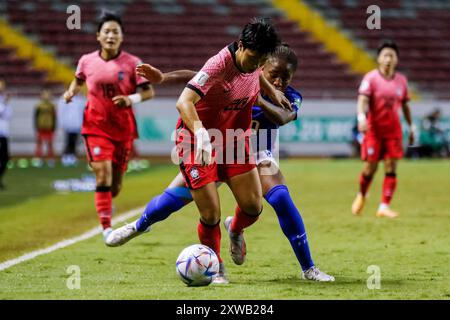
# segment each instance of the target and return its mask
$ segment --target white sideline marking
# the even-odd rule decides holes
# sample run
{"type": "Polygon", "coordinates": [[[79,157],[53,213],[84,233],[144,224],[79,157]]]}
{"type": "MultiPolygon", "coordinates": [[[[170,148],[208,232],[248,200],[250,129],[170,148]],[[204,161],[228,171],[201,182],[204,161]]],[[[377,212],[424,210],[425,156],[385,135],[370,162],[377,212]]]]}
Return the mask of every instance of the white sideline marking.
{"type": "MultiPolygon", "coordinates": [[[[79,236],[69,239],[61,241],[51,246],[46,248],[33,251],[23,255],[17,258],[6,261],[0,264],[0,271],[4,270],[13,266],[20,263],[36,258],[38,256],[50,253],[57,250],[85,240],[95,236],[102,232],[102,228],[99,226],[94,228],[79,236]]],[[[125,221],[137,215],[143,211],[145,207],[140,207],[127,212],[112,219],[112,224],[114,225],[125,221]]]]}

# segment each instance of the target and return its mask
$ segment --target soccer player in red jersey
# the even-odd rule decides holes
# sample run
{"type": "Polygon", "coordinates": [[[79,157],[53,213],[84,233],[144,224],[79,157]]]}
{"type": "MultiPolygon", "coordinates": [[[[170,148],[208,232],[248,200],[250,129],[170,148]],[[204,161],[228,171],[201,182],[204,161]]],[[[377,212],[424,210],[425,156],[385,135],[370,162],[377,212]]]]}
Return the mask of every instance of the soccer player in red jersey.
{"type": "Polygon", "coordinates": [[[104,13],[99,22],[97,33],[97,39],[102,49],[83,55],[79,60],[75,78],[68,89],[64,94],[64,98],[68,103],[81,89],[82,85],[86,83],[88,91],[87,106],[85,110],[82,131],[89,162],[96,176],[95,206],[101,223],[104,229],[103,234],[105,241],[111,230],[112,198],[119,194],[122,184],[122,179],[126,169],[133,141],[138,136],[132,105],[154,97],[154,92],[147,79],[138,76],[135,71],[136,66],[140,63],[140,58],[119,49],[123,40],[123,30],[121,18],[111,13],[104,13]],[[139,87],[140,92],[136,92],[139,87]]]}
{"type": "Polygon", "coordinates": [[[218,54],[210,58],[182,92],[176,104],[180,117],[177,126],[177,146],[181,172],[201,215],[198,231],[200,242],[214,250],[222,263],[220,255],[220,244],[221,234],[219,225],[221,214],[216,182],[223,181],[229,186],[237,202],[237,206],[234,217],[226,225],[230,240],[230,250],[233,261],[237,264],[243,264],[246,252],[243,230],[255,222],[262,210],[262,196],[261,185],[255,163],[248,147],[248,139],[251,132],[252,107],[258,96],[260,89],[261,70],[270,53],[274,51],[279,42],[279,38],[273,26],[263,19],[254,19],[244,27],[239,40],[222,49],[218,54]],[[234,146],[246,145],[243,157],[236,157],[239,152],[234,146]],[[240,130],[240,135],[231,138],[226,134],[229,129],[235,132],[240,130]],[[226,159],[223,163],[219,160],[219,152],[226,159]],[[210,133],[215,137],[213,143],[210,137],[210,133]],[[230,155],[234,157],[230,160],[230,155]]]}
{"type": "Polygon", "coordinates": [[[378,166],[378,162],[383,159],[384,161],[385,176],[383,184],[381,203],[376,214],[377,217],[387,217],[391,218],[398,217],[398,213],[390,209],[390,205],[397,183],[396,173],[397,161],[403,157],[402,130],[398,112],[401,107],[409,129],[409,144],[413,144],[414,138],[406,77],[396,71],[399,52],[397,45],[392,41],[385,41],[378,47],[378,68],[366,74],[360,86],[357,108],[358,130],[365,134],[361,149],[361,157],[364,162],[364,167],[359,179],[359,191],[352,205],[352,214],[360,215],[364,206],[368,189],[378,166]]]}
{"type": "MultiPolygon", "coordinates": [[[[322,272],[315,266],[311,256],[305,228],[301,215],[292,200],[283,175],[274,154],[278,149],[276,141],[278,127],[296,119],[302,100],[301,94],[289,85],[298,64],[296,53],[288,46],[284,44],[277,47],[264,66],[263,76],[277,89],[284,93],[291,104],[292,110],[281,108],[272,104],[264,98],[263,91],[252,111],[252,127],[254,131],[253,142],[255,158],[262,187],[262,193],[267,202],[273,207],[277,215],[282,231],[290,243],[301,266],[303,278],[314,281],[334,281],[334,277],[322,272]]],[[[149,202],[140,218],[134,222],[114,230],[108,238],[107,246],[119,246],[139,235],[148,232],[154,223],[166,219],[169,215],[185,206],[193,200],[189,190],[186,187],[181,172],[163,193],[155,197],[149,202]]],[[[178,70],[163,74],[165,83],[179,82],[184,83],[188,82],[197,72],[186,70],[178,70]]],[[[152,65],[144,64],[137,67],[139,74],[149,79],[153,77],[152,65]]],[[[218,274],[212,283],[226,283],[227,279],[226,273],[222,262],[218,274]]]]}

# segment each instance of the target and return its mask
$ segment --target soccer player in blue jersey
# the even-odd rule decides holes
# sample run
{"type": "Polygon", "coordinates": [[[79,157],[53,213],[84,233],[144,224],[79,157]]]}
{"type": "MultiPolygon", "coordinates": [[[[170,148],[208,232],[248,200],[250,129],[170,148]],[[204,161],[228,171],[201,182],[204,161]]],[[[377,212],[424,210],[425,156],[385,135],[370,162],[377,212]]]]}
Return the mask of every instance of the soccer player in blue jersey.
{"type": "MultiPolygon", "coordinates": [[[[302,268],[302,277],[308,280],[323,281],[327,282],[334,281],[334,277],[322,272],[315,266],[311,256],[304,224],[299,211],[294,204],[287,188],[285,179],[279,168],[273,153],[275,147],[276,135],[280,126],[297,119],[297,114],[302,102],[302,95],[289,85],[297,68],[297,57],[294,51],[287,45],[280,45],[267,61],[264,67],[264,77],[277,89],[283,92],[291,104],[292,110],[284,109],[274,105],[263,96],[253,108],[252,113],[253,128],[256,132],[257,146],[255,157],[264,197],[275,210],[282,230],[291,245],[302,268]],[[257,134],[263,129],[267,130],[267,135],[257,134]]],[[[120,246],[136,236],[149,231],[152,224],[163,220],[192,201],[192,197],[189,190],[186,186],[182,175],[178,174],[165,191],[151,200],[144,211],[141,218],[114,231],[107,240],[107,244],[111,246],[120,246]]],[[[164,82],[187,81],[197,73],[187,70],[180,70],[164,74],[164,82]]],[[[138,66],[138,73],[143,76],[151,76],[151,66],[147,65],[138,66]]],[[[220,269],[219,275],[214,282],[219,283],[228,283],[224,268],[220,269]]],[[[225,228],[229,231],[232,217],[228,217],[225,221],[225,228]]]]}

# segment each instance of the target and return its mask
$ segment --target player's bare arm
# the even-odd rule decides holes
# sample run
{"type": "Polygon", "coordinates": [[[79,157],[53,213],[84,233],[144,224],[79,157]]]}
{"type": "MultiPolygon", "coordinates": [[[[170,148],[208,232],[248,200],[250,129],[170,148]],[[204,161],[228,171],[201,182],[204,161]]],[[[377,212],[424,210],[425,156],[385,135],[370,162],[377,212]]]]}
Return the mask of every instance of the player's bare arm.
{"type": "Polygon", "coordinates": [[[295,110],[288,110],[274,105],[265,99],[259,94],[258,97],[257,104],[261,109],[266,117],[271,121],[276,124],[281,126],[290,122],[295,119],[296,115],[295,110]]]}
{"type": "Polygon", "coordinates": [[[136,73],[150,81],[153,84],[160,84],[163,80],[164,79],[163,74],[160,70],[156,68],[149,64],[140,64],[136,66],[136,73]]]}
{"type": "Polygon", "coordinates": [[[162,84],[185,84],[195,76],[198,72],[199,71],[185,70],[177,70],[172,72],[164,73],[163,75],[163,79],[162,84]]]}
{"type": "Polygon", "coordinates": [[[176,107],[179,112],[182,119],[187,128],[193,132],[194,132],[202,127],[202,125],[196,110],[195,105],[201,98],[196,92],[186,87],[182,92],[176,104],[176,107]]]}
{"type": "Polygon", "coordinates": [[[278,90],[266,79],[262,73],[261,73],[260,77],[259,77],[261,90],[263,91],[274,104],[281,107],[282,108],[292,111],[292,108],[290,103],[288,99],[287,99],[282,91],[278,90]]]}
{"type": "Polygon", "coordinates": [[[149,64],[141,64],[136,67],[137,74],[145,78],[151,82],[155,84],[185,84],[197,74],[197,71],[187,70],[177,70],[165,73],[161,73],[161,71],[154,67],[149,64]]]}
{"type": "Polygon", "coordinates": [[[409,145],[413,145],[415,140],[411,112],[408,101],[404,101],[406,102],[403,102],[402,107],[403,114],[408,125],[409,130],[408,139],[409,145]]]}
{"type": "Polygon", "coordinates": [[[194,133],[196,141],[196,155],[195,159],[196,163],[203,165],[207,165],[211,163],[212,159],[212,148],[209,135],[207,131],[203,126],[195,108],[195,105],[201,98],[196,92],[186,87],[181,94],[176,104],[176,107],[180,114],[181,118],[188,129],[194,133]]]}
{"type": "Polygon", "coordinates": [[[152,86],[148,84],[141,86],[138,87],[138,91],[134,94],[126,96],[127,95],[119,95],[112,98],[113,101],[116,106],[123,107],[129,107],[133,105],[134,104],[147,100],[152,99],[155,95],[155,93],[152,86]]]}
{"type": "Polygon", "coordinates": [[[367,124],[366,113],[369,107],[369,97],[368,97],[364,95],[360,95],[358,96],[357,107],[357,114],[358,126],[358,130],[363,133],[367,131],[367,124]]]}
{"type": "Polygon", "coordinates": [[[70,85],[68,89],[63,95],[63,97],[67,103],[71,102],[72,98],[79,93],[84,83],[84,81],[78,78],[74,78],[70,85]]]}

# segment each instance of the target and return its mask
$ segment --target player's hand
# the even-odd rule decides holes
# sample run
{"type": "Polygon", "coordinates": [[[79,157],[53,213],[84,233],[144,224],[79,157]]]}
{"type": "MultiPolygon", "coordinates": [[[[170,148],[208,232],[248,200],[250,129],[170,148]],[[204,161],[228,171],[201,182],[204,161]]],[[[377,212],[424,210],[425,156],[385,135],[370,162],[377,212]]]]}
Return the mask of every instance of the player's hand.
{"type": "Polygon", "coordinates": [[[127,97],[129,96],[120,95],[112,98],[113,103],[117,106],[120,107],[130,107],[132,104],[131,100],[127,97]]]}
{"type": "Polygon", "coordinates": [[[69,91],[64,92],[63,97],[66,103],[68,103],[72,101],[72,99],[75,95],[75,93],[74,92],[67,90],[69,91]]]}
{"type": "Polygon", "coordinates": [[[358,131],[362,133],[365,133],[367,130],[367,121],[366,114],[364,113],[358,113],[357,118],[357,123],[358,131]]]}
{"type": "Polygon", "coordinates": [[[143,77],[150,81],[153,84],[158,84],[162,82],[164,78],[162,72],[158,69],[154,67],[149,64],[140,64],[136,66],[136,72],[138,75],[143,77]]]}
{"type": "Polygon", "coordinates": [[[209,135],[207,131],[204,127],[203,127],[195,131],[196,147],[195,162],[196,164],[205,165],[209,165],[212,161],[212,147],[209,135]]]}
{"type": "Polygon", "coordinates": [[[291,111],[293,110],[291,104],[282,91],[276,89],[268,96],[271,101],[276,105],[284,109],[291,111]]]}
{"type": "Polygon", "coordinates": [[[362,133],[365,133],[367,130],[367,121],[359,121],[358,124],[358,131],[362,133]]]}
{"type": "Polygon", "coordinates": [[[410,146],[414,145],[415,139],[414,132],[412,129],[409,131],[408,140],[410,146]]]}

